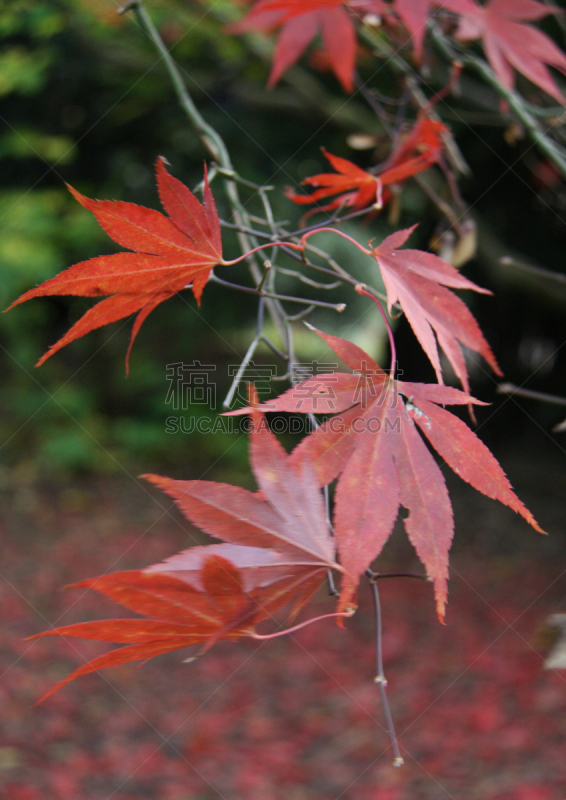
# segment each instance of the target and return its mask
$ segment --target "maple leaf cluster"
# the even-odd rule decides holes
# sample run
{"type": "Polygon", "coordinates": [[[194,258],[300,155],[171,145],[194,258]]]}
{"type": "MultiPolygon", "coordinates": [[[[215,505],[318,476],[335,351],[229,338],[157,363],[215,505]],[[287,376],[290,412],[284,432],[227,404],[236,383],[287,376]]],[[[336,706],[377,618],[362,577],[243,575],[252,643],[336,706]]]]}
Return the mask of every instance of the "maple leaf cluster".
{"type": "MultiPolygon", "coordinates": [[[[471,312],[449,288],[482,290],[437,256],[417,250],[401,249],[415,227],[388,235],[378,247],[357,247],[373,257],[382,274],[390,309],[399,302],[436,372],[440,384],[418,384],[396,380],[353,343],[313,329],[353,372],[338,372],[305,380],[262,407],[252,391],[250,405],[229,414],[251,414],[250,461],[260,490],[255,493],[234,486],[204,481],[178,481],[153,475],[144,476],[168,494],[191,522],[224,543],[195,547],[142,571],[118,572],[75,584],[98,591],[146,618],[80,623],[41,633],[38,637],[56,634],[125,644],[79,668],[47,693],[88,672],[196,645],[202,654],[219,640],[278,635],[257,633],[256,625],[287,608],[290,623],[331,573],[342,577],[336,617],[345,617],[355,612],[358,581],[380,554],[402,506],[409,512],[403,523],[434,587],[438,614],[443,619],[447,594],[448,556],[454,528],[451,505],[442,471],[424,442],[423,436],[446,464],[480,492],[509,506],[539,531],[538,524],[514,493],[497,460],[466,425],[442,406],[480,404],[470,394],[462,345],[480,353],[497,374],[499,367],[471,312]],[[332,415],[287,455],[266,424],[262,410],[332,415]],[[465,391],[443,385],[437,342],[447,355],[465,391]],[[338,478],[332,530],[320,489],[338,478]]],[[[39,362],[87,331],[139,309],[131,340],[150,309],[189,283],[198,300],[213,265],[231,263],[222,259],[218,215],[205,175],[203,206],[182,183],[170,176],[160,158],[157,163],[158,190],[168,216],[132,204],[91,200],[72,190],[79,202],[92,211],[103,228],[119,243],[136,251],[84,261],[27,293],[15,303],[48,294],[111,294],[111,314],[102,301],[83,317],[39,362]]]]}
{"type": "MultiPolygon", "coordinates": [[[[486,56],[496,77],[505,88],[513,91],[515,69],[560,103],[566,105],[566,99],[548,69],[547,64],[566,74],[566,56],[544,33],[524,23],[538,20],[561,9],[532,0],[491,0],[483,7],[474,0],[400,0],[387,3],[379,0],[259,0],[242,20],[230,28],[235,34],[255,29],[269,32],[281,28],[267,85],[274,86],[287,69],[296,62],[319,30],[330,67],[346,91],[353,91],[357,45],[354,22],[378,17],[387,28],[399,19],[409,34],[417,61],[421,59],[429,15],[436,6],[457,15],[456,38],[464,42],[482,39],[486,56]]],[[[322,150],[336,173],[318,173],[305,179],[303,185],[317,187],[310,195],[298,194],[289,188],[285,195],[296,204],[317,204],[304,215],[305,220],[314,213],[342,208],[381,210],[393,196],[391,189],[435,164],[442,164],[443,139],[449,130],[441,123],[422,111],[415,125],[394,150],[388,160],[373,171],[363,170],[350,161],[322,150]],[[338,194],[328,204],[320,202],[338,194]]]]}
{"type": "MultiPolygon", "coordinates": [[[[497,461],[465,423],[444,409],[442,405],[483,404],[463,391],[442,385],[410,383],[392,379],[369,355],[352,343],[313,329],[354,372],[327,374],[308,379],[263,406],[270,411],[300,413],[330,413],[334,415],[300,443],[290,456],[290,463],[300,469],[306,464],[313,464],[320,485],[324,486],[337,479],[334,527],[340,562],[345,572],[339,610],[349,608],[359,580],[380,552],[391,533],[401,505],[410,512],[404,521],[407,533],[435,588],[438,614],[443,619],[446,600],[448,553],[453,535],[452,510],[442,472],[417,432],[417,427],[447,465],[480,492],[503,503],[522,515],[537,530],[541,530],[530,513],[516,496],[497,461]]],[[[248,408],[228,413],[239,414],[253,411],[248,408]]]]}
{"type": "Polygon", "coordinates": [[[357,46],[355,22],[381,20],[386,27],[394,27],[398,20],[404,25],[414,48],[415,58],[421,59],[428,22],[432,9],[439,8],[456,13],[458,21],[456,37],[463,41],[482,39],[486,56],[497,78],[509,89],[514,88],[514,70],[518,71],[564,106],[566,100],[549,71],[547,64],[566,74],[566,57],[547,35],[525,23],[539,20],[552,13],[561,12],[560,8],[533,0],[490,0],[483,6],[473,0],[394,0],[390,4],[380,0],[259,0],[242,20],[230,29],[237,33],[253,30],[269,32],[280,29],[268,84],[272,86],[277,83],[285,71],[297,61],[319,31],[331,68],[347,93],[353,90],[357,46]]]}
{"type": "Polygon", "coordinates": [[[450,468],[480,492],[509,506],[542,533],[531,513],[517,497],[498,462],[467,425],[441,406],[482,403],[456,388],[441,385],[408,383],[390,378],[371,357],[351,342],[315,331],[354,372],[329,374],[306,380],[264,405],[267,411],[334,414],[288,456],[267,425],[253,394],[253,405],[228,414],[252,414],[253,425],[250,437],[250,462],[260,490],[255,493],[232,485],[203,481],[181,481],[154,475],[143,476],[170,496],[187,519],[223,543],[194,547],[145,569],[113,573],[78,583],[74,587],[92,588],[147,619],[104,620],[64,626],[38,634],[34,638],[59,635],[126,644],[84,664],[49,690],[41,701],[73,679],[106,667],[141,660],[197,644],[199,656],[219,640],[244,637],[271,638],[257,633],[256,625],[289,606],[288,622],[310,601],[330,571],[343,578],[336,616],[350,616],[355,609],[357,584],[389,539],[401,505],[410,512],[403,522],[409,538],[434,585],[438,615],[443,620],[447,594],[448,556],[454,530],[452,510],[443,473],[421,438],[419,431],[450,468]],[[320,489],[338,477],[332,536],[320,489]]]}
{"type": "Polygon", "coordinates": [[[52,635],[59,635],[119,643],[127,646],[103,655],[82,666],[51,689],[42,700],[76,677],[107,667],[148,658],[193,645],[200,645],[199,655],[209,649],[216,641],[256,635],[255,625],[291,603],[290,619],[294,617],[316,592],[328,570],[344,571],[335,558],[335,540],[331,537],[323,501],[310,463],[295,466],[264,422],[262,413],[252,409],[254,424],[250,437],[250,459],[261,491],[254,493],[235,486],[205,481],[178,481],[154,475],[142,476],[168,494],[187,518],[210,535],[223,540],[225,544],[194,547],[147,569],[113,573],[78,583],[73,586],[94,589],[147,619],[106,620],[65,626],[38,634],[36,638],[52,635]]]}
{"type": "MultiPolygon", "coordinates": [[[[434,370],[438,384],[396,380],[394,342],[391,334],[392,366],[388,373],[354,343],[312,328],[350,370],[305,379],[268,403],[260,404],[252,388],[248,406],[228,413],[251,415],[250,460],[259,491],[201,480],[180,481],[154,475],[143,476],[170,496],[188,520],[221,543],[195,547],[145,569],[117,572],[74,584],[98,591],[141,617],[98,621],[65,626],[38,634],[38,638],[55,634],[111,642],[123,645],[81,666],[47,693],[46,697],[71,680],[95,670],[193,646],[199,656],[221,639],[270,638],[306,624],[294,622],[324,581],[340,580],[336,612],[339,624],[356,610],[358,585],[383,548],[403,507],[405,530],[433,585],[438,615],[443,620],[447,598],[448,556],[454,532],[453,514],[443,472],[447,466],[478,491],[508,506],[540,532],[537,522],[515,493],[497,461],[473,431],[445,406],[481,406],[471,394],[464,350],[474,351],[500,376],[500,367],[474,316],[452,289],[488,293],[435,254],[404,247],[416,226],[395,232],[368,248],[335,230],[373,260],[384,284],[389,314],[399,305],[434,370]],[[288,455],[266,424],[265,411],[324,415],[325,419],[288,455]],[[463,389],[444,385],[440,350],[444,353],[463,389]],[[285,613],[286,627],[271,634],[258,631],[257,625],[281,620],[285,613]],[[332,513],[321,489],[337,481],[332,513]]],[[[38,366],[64,346],[99,327],[136,314],[126,360],[142,323],[156,306],[189,287],[198,304],[214,267],[236,264],[223,258],[219,218],[205,168],[202,204],[185,185],[168,173],[163,157],[156,162],[157,189],[165,214],[130,203],[90,199],[69,186],[74,198],[93,214],[108,236],[127,250],[81,262],[24,294],[9,307],[40,296],[71,295],[104,298],[83,315],[38,361],[38,366]]],[[[386,27],[407,29],[417,61],[423,55],[428,19],[439,8],[456,15],[452,31],[459,41],[481,39],[492,69],[506,89],[513,89],[515,69],[561,103],[566,103],[546,64],[566,72],[566,57],[538,30],[527,24],[558,10],[531,0],[490,0],[484,7],[471,0],[288,0],[259,0],[232,31],[280,31],[268,84],[274,85],[320,32],[333,71],[346,91],[353,91],[357,45],[356,26],[377,15],[386,27]]],[[[294,203],[314,206],[305,215],[347,207],[356,211],[383,209],[398,185],[436,165],[446,171],[444,159],[449,128],[431,112],[443,93],[423,106],[410,130],[396,142],[388,159],[372,171],[323,150],[335,172],[308,176],[302,183],[314,189],[311,194],[285,193],[294,203]]],[[[246,254],[281,245],[303,254],[307,239],[320,228],[288,242],[269,241],[246,254]]],[[[371,297],[362,283],[355,289],[371,297]]]]}

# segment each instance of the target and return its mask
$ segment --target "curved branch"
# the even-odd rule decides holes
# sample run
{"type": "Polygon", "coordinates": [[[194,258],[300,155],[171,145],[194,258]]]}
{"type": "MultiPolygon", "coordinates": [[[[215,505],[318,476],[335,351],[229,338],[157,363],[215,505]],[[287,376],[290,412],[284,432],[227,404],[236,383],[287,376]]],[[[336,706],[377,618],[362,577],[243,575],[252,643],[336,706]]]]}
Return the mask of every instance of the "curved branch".
{"type": "MultiPolygon", "coordinates": [[[[160,35],[144,6],[142,0],[131,0],[117,11],[121,14],[133,11],[140,26],[157,49],[168,72],[180,105],[185,112],[192,126],[210,155],[229,176],[235,174],[228,150],[220,134],[206,122],[196,107],[187,89],[177,65],[171,56],[160,35]]],[[[234,213],[235,222],[243,228],[251,228],[249,216],[241,203],[237,185],[233,177],[224,177],[227,196],[234,213]]],[[[267,300],[269,311],[283,341],[285,337],[284,313],[277,301],[267,300]]],[[[255,284],[260,282],[262,274],[258,265],[252,255],[247,262],[255,284]]],[[[243,252],[249,252],[254,245],[244,233],[238,232],[237,236],[243,252]]]]}
{"type": "MultiPolygon", "coordinates": [[[[438,49],[446,59],[451,61],[458,60],[465,66],[472,68],[502,98],[507,101],[510,107],[529,133],[532,139],[559,170],[566,179],[566,151],[547,135],[525,101],[517,92],[510,90],[503,86],[487,62],[479,57],[464,51],[455,52],[447,40],[435,24],[430,23],[430,30],[432,38],[438,49]]],[[[564,108],[561,113],[565,113],[564,108]]]]}

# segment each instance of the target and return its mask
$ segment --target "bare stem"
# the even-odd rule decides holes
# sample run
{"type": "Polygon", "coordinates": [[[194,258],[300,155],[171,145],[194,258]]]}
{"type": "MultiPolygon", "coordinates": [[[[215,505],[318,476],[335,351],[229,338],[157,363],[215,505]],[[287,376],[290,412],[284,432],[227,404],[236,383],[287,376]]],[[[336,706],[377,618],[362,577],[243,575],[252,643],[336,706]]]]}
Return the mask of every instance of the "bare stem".
{"type": "Polygon", "coordinates": [[[387,330],[389,338],[391,354],[390,371],[390,378],[394,379],[395,375],[396,359],[396,349],[392,329],[382,306],[377,297],[367,291],[364,284],[358,284],[356,287],[356,292],[361,295],[368,297],[374,301],[377,305],[387,330]]]}
{"type": "MultiPolygon", "coordinates": [[[[278,348],[276,346],[269,338],[262,334],[261,340],[274,354],[284,361],[288,361],[289,359],[288,354],[285,353],[278,348]]],[[[308,309],[300,313],[303,314],[310,310],[308,309]]]]}
{"type": "Polygon", "coordinates": [[[397,573],[372,573],[372,581],[375,581],[388,578],[410,578],[417,579],[423,581],[428,582],[429,580],[428,576],[424,574],[410,573],[404,573],[401,572],[397,573]]]}
{"type": "Polygon", "coordinates": [[[288,321],[293,322],[301,320],[308,316],[314,309],[316,305],[312,304],[305,309],[293,315],[287,315],[288,321]]]}
{"type": "Polygon", "coordinates": [[[386,691],[387,681],[384,674],[382,644],[382,620],[379,594],[374,574],[371,570],[366,570],[366,576],[368,577],[373,598],[376,630],[376,675],[374,679],[379,688],[386,724],[387,733],[390,739],[393,751],[393,765],[397,767],[404,765],[404,760],[401,755],[396,735],[392,716],[387,697],[386,691]]]}
{"type": "Polygon", "coordinates": [[[284,246],[292,249],[296,251],[302,252],[303,248],[302,246],[291,242],[283,241],[277,241],[259,245],[241,256],[233,260],[228,261],[222,260],[219,263],[224,266],[231,266],[240,262],[255,253],[268,248],[273,248],[279,246],[284,246]]]}
{"type": "MultiPolygon", "coordinates": [[[[336,224],[363,216],[367,215],[370,209],[366,208],[350,212],[342,216],[338,216],[335,214],[327,218],[322,224],[327,225],[331,223],[336,224]]],[[[320,223],[318,224],[300,228],[288,235],[295,236],[300,236],[307,232],[319,230],[320,223]]]]}
{"type": "Polygon", "coordinates": [[[124,14],[129,11],[133,11],[138,22],[157,50],[168,73],[181,106],[189,118],[195,131],[214,160],[220,165],[229,171],[233,172],[228,151],[221,137],[204,119],[196,107],[187,89],[179,71],[151,18],[147,12],[141,0],[132,0],[118,10],[118,14],[124,14]]]}
{"type": "MultiPolygon", "coordinates": [[[[349,281],[353,280],[352,276],[345,270],[326,252],[315,246],[310,242],[306,242],[305,248],[326,261],[329,266],[345,281],[349,281]]],[[[304,263],[310,266],[313,266],[304,257],[304,263]]]]}
{"type": "Polygon", "coordinates": [[[497,393],[501,394],[514,395],[520,396],[545,402],[558,405],[566,405],[566,398],[532,390],[524,389],[515,385],[512,383],[502,383],[497,388],[497,393]]]}
{"type": "Polygon", "coordinates": [[[342,281],[338,280],[328,284],[315,281],[300,273],[294,270],[278,267],[278,272],[290,276],[297,278],[301,282],[314,288],[325,290],[331,290],[337,288],[342,285],[342,281]]]}
{"type": "Polygon", "coordinates": [[[217,170],[218,174],[232,179],[238,183],[259,192],[264,191],[269,191],[274,189],[274,186],[261,186],[244,178],[233,170],[228,170],[218,165],[217,170]]]}
{"type": "Polygon", "coordinates": [[[242,379],[245,370],[252,358],[261,339],[261,332],[258,332],[252,341],[243,359],[233,380],[227,395],[222,404],[223,408],[229,408],[233,399],[235,393],[242,379]]]}
{"type": "Polygon", "coordinates": [[[328,232],[334,233],[350,242],[362,252],[371,257],[371,251],[365,248],[352,237],[335,228],[327,227],[319,227],[304,234],[301,238],[301,244],[304,248],[308,239],[311,236],[317,233],[328,232]]]}
{"type": "MultiPolygon", "coordinates": [[[[129,11],[133,11],[140,26],[158,51],[169,75],[179,103],[207,151],[227,175],[234,176],[235,173],[228,150],[222,138],[215,129],[206,122],[195,105],[188,91],[179,69],[169,52],[141,0],[131,0],[118,11],[123,14],[129,11]]],[[[251,229],[249,216],[241,202],[237,185],[233,177],[225,177],[225,190],[232,209],[236,225],[243,229],[251,229]]],[[[276,300],[269,299],[268,304],[269,311],[282,339],[286,333],[283,319],[284,313],[276,300]]],[[[256,286],[261,281],[261,270],[252,255],[246,260],[256,286]]],[[[250,242],[248,235],[239,231],[237,235],[243,253],[248,253],[256,243],[250,242]]]]}
{"type": "Polygon", "coordinates": [[[515,260],[515,259],[509,256],[505,256],[499,259],[499,263],[505,266],[510,266],[530,273],[539,277],[548,278],[560,283],[566,283],[566,274],[546,269],[538,266],[515,260]]]}
{"type": "Polygon", "coordinates": [[[244,293],[281,301],[287,301],[310,306],[326,308],[342,313],[346,307],[346,303],[340,303],[336,304],[318,300],[277,294],[268,292],[260,288],[248,287],[226,281],[217,277],[214,273],[210,273],[209,281],[216,283],[230,289],[244,293]]]}
{"type": "Polygon", "coordinates": [[[336,617],[346,618],[351,617],[355,612],[354,608],[346,611],[328,614],[317,617],[307,620],[292,627],[270,634],[263,635],[255,633],[250,634],[251,638],[259,640],[267,640],[277,638],[292,633],[305,627],[315,622],[331,618],[338,618],[336,617]]]}

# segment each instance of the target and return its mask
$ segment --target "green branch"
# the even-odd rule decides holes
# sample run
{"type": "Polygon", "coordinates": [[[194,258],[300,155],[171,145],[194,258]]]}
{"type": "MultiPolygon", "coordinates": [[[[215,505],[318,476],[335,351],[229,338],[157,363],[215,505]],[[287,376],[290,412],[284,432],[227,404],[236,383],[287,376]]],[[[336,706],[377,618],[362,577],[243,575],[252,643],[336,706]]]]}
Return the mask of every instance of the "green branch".
{"type": "MultiPolygon", "coordinates": [[[[232,177],[235,173],[228,150],[220,134],[205,121],[191,98],[177,65],[170,54],[152,20],[144,7],[142,0],[131,0],[118,10],[119,14],[133,11],[140,26],[157,49],[170,77],[180,105],[185,112],[193,128],[211,157],[220,166],[225,177],[225,187],[227,196],[233,211],[236,224],[245,229],[251,227],[251,221],[241,202],[236,182],[232,177]]],[[[286,331],[283,310],[276,300],[265,299],[270,313],[283,341],[285,341],[286,331]]],[[[262,271],[252,255],[247,261],[252,277],[257,285],[261,281],[262,271]]],[[[243,253],[250,251],[257,243],[251,242],[246,234],[239,232],[237,236],[243,253]]]]}
{"type": "MultiPolygon", "coordinates": [[[[479,57],[464,51],[454,51],[446,38],[442,35],[437,26],[432,23],[429,28],[433,40],[438,49],[449,62],[459,61],[465,66],[472,68],[502,98],[506,100],[512,110],[522,123],[532,139],[559,170],[562,176],[566,178],[566,150],[547,135],[525,101],[518,93],[503,86],[487,62],[479,57]]],[[[562,109],[562,114],[566,113],[566,109],[562,109]]]]}

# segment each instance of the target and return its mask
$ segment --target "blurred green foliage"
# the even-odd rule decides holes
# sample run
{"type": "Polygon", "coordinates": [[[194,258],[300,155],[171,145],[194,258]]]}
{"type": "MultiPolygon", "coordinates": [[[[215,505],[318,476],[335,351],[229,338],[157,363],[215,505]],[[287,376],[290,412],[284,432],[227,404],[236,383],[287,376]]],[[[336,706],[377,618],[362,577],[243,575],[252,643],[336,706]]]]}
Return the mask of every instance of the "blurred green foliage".
{"type": "MultiPolygon", "coordinates": [[[[113,3],[75,0],[30,3],[25,0],[8,0],[0,11],[0,93],[4,105],[0,125],[0,156],[3,178],[0,193],[0,262],[3,276],[0,299],[3,308],[28,289],[74,263],[116,249],[90,215],[73,201],[64,188],[64,180],[91,195],[129,200],[157,208],[152,165],[160,152],[170,159],[173,171],[190,185],[201,179],[204,154],[177,105],[167,78],[153,50],[130,18],[118,17],[113,3]]],[[[228,453],[223,462],[225,472],[240,469],[246,438],[237,435],[165,434],[167,363],[218,360],[237,364],[247,347],[243,330],[237,348],[226,348],[238,319],[225,295],[213,290],[202,315],[188,294],[158,310],[141,334],[133,354],[131,375],[125,378],[124,358],[129,335],[128,323],[95,332],[35,371],[32,364],[93,302],[89,300],[54,298],[22,305],[2,318],[0,336],[1,389],[0,437],[4,465],[64,481],[73,470],[138,471],[192,461],[191,471],[205,470],[212,459],[228,453]],[[202,322],[205,315],[213,316],[211,324],[202,322]]],[[[201,8],[180,3],[149,3],[164,36],[190,77],[192,90],[225,136],[233,119],[218,100],[226,72],[236,69],[246,53],[236,38],[220,35],[220,23],[203,18],[201,8]]],[[[254,305],[243,300],[238,309],[250,308],[250,326],[253,330],[254,305]]],[[[204,413],[199,406],[182,411],[186,418],[204,413]]],[[[225,391],[229,381],[226,368],[218,380],[225,391]]]]}
{"type": "MultiPolygon", "coordinates": [[[[74,202],[63,186],[66,181],[90,196],[127,200],[158,209],[152,165],[159,153],[169,158],[172,172],[191,187],[200,182],[205,153],[179,108],[165,71],[152,47],[130,16],[118,16],[112,0],[4,0],[0,10],[0,98],[0,159],[2,179],[0,187],[0,299],[3,309],[27,290],[70,265],[116,249],[88,212],[74,202]]],[[[217,363],[217,406],[229,386],[228,368],[240,362],[255,331],[256,303],[243,295],[235,296],[209,285],[200,310],[188,291],[155,310],[143,327],[132,353],[130,377],[125,377],[124,360],[131,324],[120,323],[92,333],[61,351],[37,371],[32,365],[94,301],[80,298],[46,298],[21,305],[0,319],[0,449],[4,465],[56,479],[80,470],[134,473],[168,468],[196,478],[217,461],[217,474],[230,481],[244,468],[245,436],[234,434],[166,434],[167,365],[177,362],[217,363]]],[[[222,25],[240,13],[231,1],[147,0],[147,7],[186,77],[187,85],[203,115],[224,136],[237,168],[247,179],[280,187],[327,168],[319,146],[352,158],[344,140],[347,132],[381,133],[380,125],[356,96],[345,101],[332,76],[309,73],[297,66],[275,92],[265,90],[270,45],[261,37],[250,37],[247,43],[225,33],[222,25]]],[[[335,334],[351,336],[377,354],[382,331],[357,298],[344,318],[329,320],[335,334]]],[[[436,221],[423,194],[408,187],[398,227],[424,220],[411,246],[425,245],[436,221]]],[[[482,131],[483,145],[462,126],[464,151],[477,161],[505,149],[500,130],[482,131]]],[[[300,212],[277,191],[272,194],[275,215],[296,222],[300,212]]],[[[363,240],[390,230],[380,217],[369,230],[363,222],[349,230],[363,240]]],[[[482,175],[468,182],[469,196],[480,195],[482,175]]],[[[183,410],[185,418],[204,414],[202,405],[183,410]]],[[[231,276],[235,280],[248,280],[244,267],[237,267],[231,276]]],[[[233,235],[225,235],[228,256],[233,255],[233,235]]],[[[500,219],[503,227],[512,216],[513,203],[500,219]]],[[[263,350],[260,360],[272,365],[274,356],[263,350]]],[[[321,314],[312,321],[323,326],[329,315],[321,314]]],[[[216,193],[221,215],[224,210],[222,192],[216,193]]],[[[327,299],[338,303],[344,298],[334,292],[327,299]]],[[[361,153],[358,162],[372,157],[361,153]]]]}
{"type": "MultiPolygon", "coordinates": [[[[0,93],[3,97],[0,144],[3,180],[0,190],[0,260],[3,276],[0,297],[3,309],[28,289],[75,263],[116,249],[89,213],[76,204],[64,188],[64,180],[91,196],[129,200],[158,208],[152,165],[158,153],[170,159],[172,171],[190,186],[200,182],[205,154],[178,106],[167,77],[154,51],[131,17],[119,17],[113,4],[104,0],[52,0],[30,4],[25,0],[7,0],[0,13],[0,93]]],[[[19,306],[1,319],[0,354],[2,372],[0,433],[3,463],[64,480],[75,470],[134,471],[178,466],[190,459],[193,474],[219,458],[226,477],[244,468],[245,437],[237,434],[166,434],[168,363],[217,362],[217,406],[229,387],[229,368],[238,365],[254,333],[256,304],[242,295],[237,299],[209,286],[200,311],[188,292],[154,312],[142,330],[133,352],[130,377],[125,377],[124,362],[130,324],[119,324],[93,333],[63,350],[36,372],[33,363],[93,302],[83,298],[48,298],[19,306]]],[[[253,181],[284,183],[323,165],[317,142],[302,150],[320,124],[320,117],[287,90],[270,94],[264,88],[267,67],[251,56],[240,39],[223,33],[223,22],[235,16],[231,2],[215,3],[215,16],[204,16],[201,4],[149,1],[148,7],[185,75],[189,89],[205,115],[226,139],[239,170],[253,181]],[[301,126],[289,126],[290,115],[300,119],[301,126]]],[[[274,197],[275,212],[281,216],[298,214],[279,192],[274,197]]],[[[186,419],[204,414],[202,405],[183,410],[186,419]]],[[[341,118],[328,132],[342,140],[341,118]]],[[[275,358],[264,351],[257,359],[271,365],[275,358]]],[[[247,280],[245,268],[238,268],[235,279],[247,280]]]]}

